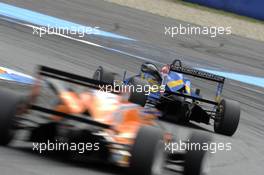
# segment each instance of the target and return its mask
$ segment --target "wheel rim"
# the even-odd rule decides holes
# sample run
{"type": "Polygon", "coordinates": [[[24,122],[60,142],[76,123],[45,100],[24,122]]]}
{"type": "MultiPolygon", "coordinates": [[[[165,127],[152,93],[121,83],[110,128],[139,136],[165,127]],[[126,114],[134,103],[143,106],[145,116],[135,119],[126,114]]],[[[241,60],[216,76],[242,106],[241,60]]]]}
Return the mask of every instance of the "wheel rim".
{"type": "Polygon", "coordinates": [[[214,123],[215,127],[218,128],[220,127],[221,122],[223,115],[224,106],[223,105],[219,105],[218,109],[217,110],[217,116],[214,123]]]}

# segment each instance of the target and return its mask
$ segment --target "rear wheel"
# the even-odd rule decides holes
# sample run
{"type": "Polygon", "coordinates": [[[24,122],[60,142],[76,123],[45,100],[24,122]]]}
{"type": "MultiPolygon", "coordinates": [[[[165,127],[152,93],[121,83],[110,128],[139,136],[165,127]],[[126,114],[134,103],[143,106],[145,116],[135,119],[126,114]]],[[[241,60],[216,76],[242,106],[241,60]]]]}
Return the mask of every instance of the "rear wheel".
{"type": "Polygon", "coordinates": [[[210,138],[209,135],[201,134],[197,133],[193,133],[190,139],[190,144],[196,145],[200,145],[200,147],[195,146],[195,148],[189,148],[189,151],[188,149],[185,156],[184,169],[184,175],[202,175],[208,173],[209,169],[207,166],[209,166],[205,163],[207,162],[206,159],[207,150],[203,150],[202,147],[205,144],[209,144],[211,140],[211,136],[210,138]]]}
{"type": "Polygon", "coordinates": [[[13,127],[14,123],[14,119],[16,115],[19,111],[23,105],[24,100],[25,99],[9,91],[5,90],[1,90],[0,93],[0,97],[2,101],[0,104],[0,145],[6,145],[10,143],[10,142],[13,138],[14,134],[13,127]]]}
{"type": "Polygon", "coordinates": [[[105,69],[101,66],[99,66],[95,72],[93,76],[93,79],[107,83],[112,84],[114,83],[115,77],[117,74],[112,72],[105,69]]]}
{"type": "Polygon", "coordinates": [[[137,77],[133,77],[128,83],[128,85],[133,86],[134,86],[134,91],[133,89],[130,93],[129,101],[136,104],[143,106],[145,106],[145,105],[147,101],[147,94],[149,90],[147,86],[148,86],[148,82],[137,77]],[[135,89],[138,87],[143,88],[139,91],[135,89]]]}
{"type": "Polygon", "coordinates": [[[131,174],[136,175],[161,175],[163,171],[166,155],[164,150],[164,146],[162,140],[163,140],[163,136],[162,131],[157,128],[152,127],[148,126],[145,126],[140,129],[136,138],[135,143],[132,149],[131,156],[130,165],[131,169],[131,174]]]}
{"type": "Polygon", "coordinates": [[[218,106],[216,118],[214,124],[214,129],[216,133],[225,134],[223,135],[231,136],[234,134],[237,129],[239,123],[240,117],[240,106],[238,102],[230,100],[224,99],[220,102],[220,105],[218,106]]]}

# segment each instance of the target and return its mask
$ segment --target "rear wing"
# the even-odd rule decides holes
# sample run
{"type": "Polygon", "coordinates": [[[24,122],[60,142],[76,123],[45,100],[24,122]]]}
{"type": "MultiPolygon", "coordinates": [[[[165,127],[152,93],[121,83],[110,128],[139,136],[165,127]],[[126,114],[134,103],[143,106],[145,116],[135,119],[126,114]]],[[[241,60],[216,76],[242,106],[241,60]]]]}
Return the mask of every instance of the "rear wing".
{"type": "Polygon", "coordinates": [[[39,66],[38,69],[38,75],[39,75],[51,78],[56,79],[67,82],[72,83],[79,85],[96,89],[103,89],[108,86],[113,86],[113,84],[108,83],[100,81],[82,76],[75,74],[67,72],[49,67],[45,66],[39,66]]]}
{"type": "MultiPolygon", "coordinates": [[[[106,124],[95,121],[87,117],[87,118],[82,117],[75,115],[57,111],[33,104],[38,96],[39,96],[42,76],[48,77],[50,78],[68,82],[87,87],[95,89],[99,89],[102,90],[102,88],[107,86],[108,85],[112,86],[112,84],[107,83],[96,80],[78,75],[60,70],[52,68],[45,66],[39,66],[37,70],[37,77],[30,96],[29,105],[29,109],[40,112],[52,115],[60,116],[64,118],[65,119],[79,122],[84,123],[98,127],[103,128],[110,129],[111,127],[112,126],[106,124]]],[[[116,92],[111,92],[114,93],[116,92]]]]}
{"type": "Polygon", "coordinates": [[[197,77],[211,81],[214,81],[220,83],[224,83],[225,79],[225,77],[220,76],[203,71],[197,69],[189,68],[191,67],[186,67],[175,65],[172,64],[170,70],[173,71],[180,73],[187,74],[185,75],[190,75],[196,77],[197,77]]]}
{"type": "MultiPolygon", "coordinates": [[[[213,103],[218,103],[220,100],[224,84],[225,80],[225,77],[220,76],[210,73],[196,69],[186,66],[182,66],[182,64],[181,60],[174,60],[172,64],[170,66],[170,71],[172,71],[195,77],[196,77],[207,80],[217,82],[217,85],[215,97],[215,102],[211,101],[213,103]]],[[[210,101],[206,100],[209,102],[211,102],[210,101]]]]}

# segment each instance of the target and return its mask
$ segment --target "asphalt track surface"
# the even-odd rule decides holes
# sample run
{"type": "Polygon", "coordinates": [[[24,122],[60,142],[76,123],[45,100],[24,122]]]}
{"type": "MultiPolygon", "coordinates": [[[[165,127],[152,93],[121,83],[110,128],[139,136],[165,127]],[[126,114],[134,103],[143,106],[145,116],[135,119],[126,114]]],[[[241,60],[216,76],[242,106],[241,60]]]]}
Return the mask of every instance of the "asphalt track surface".
{"type": "MultiPolygon", "coordinates": [[[[104,30],[117,33],[139,40],[135,42],[126,42],[102,38],[90,38],[90,40],[111,47],[127,51],[133,54],[153,59],[153,60],[166,63],[170,62],[179,55],[189,63],[206,67],[214,66],[226,70],[261,76],[264,76],[264,43],[235,36],[229,36],[213,39],[203,36],[178,36],[177,39],[164,36],[164,25],[174,25],[182,22],[177,20],[157,16],[143,12],[100,1],[92,1],[78,0],[74,2],[65,0],[47,0],[43,1],[23,0],[9,0],[4,2],[79,23],[99,26],[104,30]]],[[[125,69],[132,73],[136,73],[143,60],[88,45],[56,36],[45,36],[41,38],[33,35],[31,29],[0,20],[0,65],[33,75],[35,66],[41,64],[54,67],[86,76],[90,76],[97,66],[101,65],[120,73],[125,69]]],[[[264,90],[258,87],[248,85],[234,81],[228,80],[225,85],[224,96],[240,102],[242,110],[239,128],[236,134],[231,138],[212,133],[215,142],[232,143],[232,151],[221,151],[213,155],[210,161],[211,174],[218,175],[240,174],[244,175],[251,174],[259,175],[263,174],[264,158],[264,116],[263,112],[264,106],[264,90]]],[[[124,170],[103,164],[86,164],[66,161],[57,157],[40,155],[31,151],[31,145],[23,142],[15,142],[8,148],[0,147],[0,174],[27,175],[80,175],[87,174],[91,175],[122,174],[124,170]]],[[[187,128],[170,124],[166,124],[167,129],[182,137],[202,129],[187,128]]],[[[9,86],[21,91],[28,88],[20,85],[2,83],[3,86],[9,86]]],[[[203,87],[202,92],[206,93],[212,91],[201,83],[197,86],[203,87]]],[[[201,125],[205,129],[212,130],[212,127],[201,125]]],[[[171,172],[167,174],[176,174],[171,172]]]]}

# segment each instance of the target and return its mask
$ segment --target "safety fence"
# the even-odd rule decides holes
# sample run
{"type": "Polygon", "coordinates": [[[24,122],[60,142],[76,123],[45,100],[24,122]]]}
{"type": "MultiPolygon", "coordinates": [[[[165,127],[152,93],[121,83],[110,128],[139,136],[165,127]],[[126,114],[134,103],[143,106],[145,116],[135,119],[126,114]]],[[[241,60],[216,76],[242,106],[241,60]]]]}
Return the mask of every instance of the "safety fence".
{"type": "Polygon", "coordinates": [[[246,16],[251,17],[262,20],[264,20],[264,0],[184,0],[186,1],[203,5],[215,8],[220,9],[231,12],[246,16]]]}

